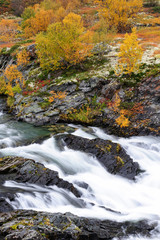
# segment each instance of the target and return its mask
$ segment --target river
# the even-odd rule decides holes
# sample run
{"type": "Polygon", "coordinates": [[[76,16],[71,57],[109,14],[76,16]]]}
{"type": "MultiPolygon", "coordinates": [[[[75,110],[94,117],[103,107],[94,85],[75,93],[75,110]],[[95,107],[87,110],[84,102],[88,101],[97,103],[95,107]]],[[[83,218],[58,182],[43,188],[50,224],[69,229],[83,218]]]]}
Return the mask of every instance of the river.
{"type": "MultiPolygon", "coordinates": [[[[109,219],[118,221],[133,220],[133,221],[147,219],[150,223],[157,222],[157,230],[160,226],[160,137],[154,137],[150,136],[144,137],[133,137],[126,139],[108,135],[101,128],[93,127],[83,128],[82,126],[70,125],[74,130],[72,134],[78,136],[90,139],[99,138],[112,141],[121,144],[134,161],[138,162],[144,173],[138,176],[134,182],[119,176],[112,175],[106,171],[102,165],[91,155],[81,152],[72,150],[66,147],[62,150],[58,145],[53,135],[40,143],[31,143],[34,138],[35,140],[47,135],[45,128],[34,127],[30,124],[13,121],[6,113],[0,112],[0,157],[7,156],[20,156],[25,158],[29,158],[44,164],[48,168],[58,171],[60,177],[74,184],[78,190],[82,193],[82,197],[78,199],[71,193],[66,190],[53,186],[43,188],[32,184],[22,184],[11,181],[6,181],[4,185],[5,188],[17,189],[22,190],[17,193],[15,201],[11,203],[14,209],[31,209],[39,211],[58,212],[70,212],[79,216],[99,218],[100,219],[109,219]],[[29,142],[31,144],[23,145],[23,141],[25,143],[29,142]]],[[[153,233],[153,239],[160,239],[160,235],[153,233]]],[[[137,235],[137,239],[147,239],[137,235]]],[[[134,239],[131,237],[130,240],[134,239]]]]}

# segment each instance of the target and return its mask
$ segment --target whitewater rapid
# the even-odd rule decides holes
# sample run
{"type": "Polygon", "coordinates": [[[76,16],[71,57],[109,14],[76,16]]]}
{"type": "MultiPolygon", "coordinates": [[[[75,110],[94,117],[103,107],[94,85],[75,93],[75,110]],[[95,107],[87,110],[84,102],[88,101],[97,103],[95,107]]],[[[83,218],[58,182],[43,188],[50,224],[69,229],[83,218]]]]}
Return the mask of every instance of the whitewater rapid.
{"type": "MultiPolygon", "coordinates": [[[[27,127],[31,127],[32,135],[37,134],[31,126],[19,123],[0,123],[0,146],[3,142],[3,147],[0,151],[0,157],[5,156],[19,156],[32,159],[43,164],[47,167],[58,172],[60,177],[72,183],[82,193],[82,197],[78,199],[71,193],[66,190],[53,186],[43,188],[33,184],[22,184],[11,181],[6,181],[4,186],[8,188],[13,188],[22,189],[23,191],[17,193],[15,201],[10,203],[16,209],[31,209],[39,211],[58,212],[70,212],[79,216],[99,218],[100,219],[109,219],[119,221],[132,220],[134,221],[146,219],[151,223],[155,222],[158,223],[157,229],[159,228],[160,216],[160,137],[150,137],[152,136],[142,137],[120,138],[106,134],[102,129],[94,127],[89,127],[87,132],[82,126],[69,125],[76,130],[71,134],[90,139],[99,138],[112,141],[120,144],[124,148],[134,161],[138,162],[141,169],[145,171],[137,177],[135,182],[119,176],[113,175],[107,172],[105,168],[98,162],[96,158],[83,152],[72,150],[68,148],[60,149],[54,137],[51,137],[40,144],[30,144],[26,146],[22,146],[16,147],[16,143],[29,138],[27,127]]],[[[153,239],[160,239],[158,236],[153,234],[153,239]]],[[[148,239],[137,236],[135,239],[148,239]]],[[[0,119],[4,116],[1,114],[0,119]]],[[[130,240],[134,239],[131,237],[130,240]]]]}

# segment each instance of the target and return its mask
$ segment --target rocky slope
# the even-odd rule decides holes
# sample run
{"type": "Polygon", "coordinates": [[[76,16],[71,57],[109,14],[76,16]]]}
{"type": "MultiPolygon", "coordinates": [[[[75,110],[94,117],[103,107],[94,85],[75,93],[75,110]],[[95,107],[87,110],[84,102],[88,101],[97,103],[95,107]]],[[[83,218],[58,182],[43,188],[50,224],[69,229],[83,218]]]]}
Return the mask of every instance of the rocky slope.
{"type": "MultiPolygon", "coordinates": [[[[159,67],[147,65],[141,70],[141,74],[128,77],[122,77],[120,78],[114,75],[113,72],[109,72],[109,68],[111,71],[110,63],[102,65],[105,71],[99,77],[99,72],[98,65],[94,65],[95,71],[90,70],[78,72],[68,77],[63,77],[65,72],[58,72],[55,74],[50,73],[44,76],[43,72],[35,62],[36,58],[35,49],[35,45],[29,45],[27,49],[32,59],[28,66],[21,68],[20,69],[29,86],[35,90],[30,93],[32,95],[16,94],[10,105],[10,107],[16,119],[34,124],[35,125],[41,125],[62,122],[72,122],[100,126],[104,128],[110,133],[121,136],[144,135],[152,134],[155,135],[159,135],[160,131],[160,127],[159,123],[160,119],[160,109],[159,105],[160,99],[160,80],[159,67]],[[121,114],[121,110],[125,111],[124,115],[129,121],[129,126],[121,127],[123,126],[117,124],[116,120],[121,114]],[[49,103],[48,101],[51,91],[58,92],[65,92],[65,96],[63,99],[55,98],[53,102],[49,103]],[[49,79],[49,83],[38,86],[38,79],[43,76],[43,79],[49,79]],[[118,109],[114,106],[117,95],[119,99],[119,104],[118,109]],[[77,109],[81,109],[78,117],[74,114],[69,114],[79,110],[77,109]]],[[[2,71],[9,65],[16,61],[6,54],[0,56],[0,69],[2,71]]]]}
{"type": "MultiPolygon", "coordinates": [[[[44,97],[38,96],[32,96],[24,97],[21,95],[16,94],[13,111],[17,119],[31,123],[35,125],[39,125],[50,124],[60,122],[68,122],[95,125],[105,128],[109,133],[121,136],[142,135],[149,135],[147,134],[159,135],[160,131],[160,107],[159,109],[160,93],[159,82],[160,76],[158,75],[155,77],[150,77],[143,80],[137,87],[127,88],[122,88],[121,84],[114,79],[107,79],[99,77],[94,77],[79,83],[69,82],[61,84],[60,86],[53,83],[49,90],[60,91],[66,91],[66,96],[64,100],[55,99],[54,103],[52,103],[47,107],[43,108],[44,97]],[[125,111],[130,106],[134,106],[133,102],[137,108],[141,107],[142,111],[134,110],[127,116],[130,122],[129,126],[121,128],[115,121],[120,115],[120,109],[117,113],[106,104],[114,102],[117,92],[119,94],[121,105],[126,105],[124,109],[125,111]],[[87,119],[82,119],[71,117],[67,114],[73,109],[79,109],[83,106],[89,106],[90,108],[87,119]],[[96,103],[92,105],[92,99],[97,95],[96,103]],[[101,108],[101,104],[102,102],[106,103],[105,107],[101,108]]],[[[45,87],[41,91],[46,91],[45,87]]]]}

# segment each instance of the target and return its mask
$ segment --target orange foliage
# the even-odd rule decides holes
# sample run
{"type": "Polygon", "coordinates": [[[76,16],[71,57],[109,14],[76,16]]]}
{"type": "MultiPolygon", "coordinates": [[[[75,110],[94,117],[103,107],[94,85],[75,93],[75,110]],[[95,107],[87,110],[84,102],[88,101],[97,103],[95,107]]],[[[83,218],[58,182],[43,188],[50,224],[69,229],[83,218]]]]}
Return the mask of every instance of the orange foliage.
{"type": "Polygon", "coordinates": [[[62,7],[61,7],[56,11],[55,15],[55,19],[54,22],[60,22],[64,19],[67,14],[66,10],[62,7]]]}
{"type": "MultiPolygon", "coordinates": [[[[133,107],[131,108],[126,109],[122,109],[120,105],[121,104],[121,100],[118,93],[116,93],[115,96],[114,100],[112,102],[108,102],[108,108],[115,112],[119,114],[119,117],[115,120],[118,126],[119,125],[121,127],[128,127],[131,119],[134,120],[136,119],[137,114],[143,114],[144,112],[144,108],[142,104],[140,103],[134,103],[133,107]]],[[[141,121],[137,122],[140,123],[140,122],[141,121]]]]}
{"type": "Polygon", "coordinates": [[[134,116],[138,114],[143,114],[144,112],[144,108],[142,104],[140,103],[135,103],[133,107],[131,108],[129,112],[130,112],[130,115],[134,116]]]}
{"type": "Polygon", "coordinates": [[[12,90],[12,86],[9,82],[6,87],[5,95],[6,94],[9,96],[13,97],[14,95],[13,88],[12,90]]]}
{"type": "Polygon", "coordinates": [[[7,42],[3,43],[0,43],[0,49],[3,48],[8,48],[6,47],[11,48],[14,44],[15,46],[15,43],[7,42]]]}
{"type": "Polygon", "coordinates": [[[12,19],[2,19],[0,22],[0,41],[5,42],[12,42],[15,38],[17,33],[18,25],[17,21],[12,19]]]}
{"type": "Polygon", "coordinates": [[[138,31],[137,32],[138,39],[139,38],[143,39],[141,41],[141,42],[154,43],[158,43],[159,45],[160,39],[160,27],[150,27],[146,28],[143,28],[138,31]]]}
{"type": "Polygon", "coordinates": [[[29,58],[30,60],[29,55],[29,53],[25,50],[27,49],[24,49],[18,53],[17,56],[17,64],[18,66],[23,65],[24,66],[28,64],[29,62],[29,58]]]}
{"type": "Polygon", "coordinates": [[[160,50],[156,50],[155,52],[154,50],[153,56],[157,56],[155,57],[160,56],[160,50]]]}
{"type": "Polygon", "coordinates": [[[35,15],[35,17],[32,17],[26,20],[23,25],[24,29],[25,37],[31,37],[42,31],[46,31],[49,24],[51,24],[54,20],[54,14],[52,10],[50,10],[38,9],[35,15]]]}
{"type": "Polygon", "coordinates": [[[122,109],[120,112],[120,116],[116,119],[116,123],[121,127],[128,127],[130,123],[129,119],[125,116],[125,113],[122,109]]]}
{"type": "Polygon", "coordinates": [[[108,108],[114,111],[115,112],[119,112],[119,108],[121,101],[120,97],[119,97],[118,93],[115,94],[115,98],[112,102],[108,102],[108,108]]]}
{"type": "Polygon", "coordinates": [[[96,3],[98,3],[99,7],[100,16],[103,16],[106,20],[110,27],[114,26],[115,27],[116,27],[119,32],[122,32],[130,25],[131,21],[136,15],[140,10],[142,8],[143,0],[95,0],[96,3]]]}
{"type": "Polygon", "coordinates": [[[65,17],[70,13],[73,11],[76,12],[80,12],[82,16],[83,15],[87,15],[87,17],[83,16],[85,24],[85,26],[89,26],[90,25],[94,22],[95,12],[97,11],[96,9],[92,7],[88,8],[87,12],[83,14],[79,8],[80,7],[86,3],[92,2],[92,0],[82,0],[84,1],[76,0],[44,0],[39,4],[35,4],[32,8],[32,6],[26,8],[23,13],[22,16],[23,20],[21,26],[24,32],[24,37],[29,38],[36,35],[37,33],[48,30],[47,29],[47,28],[51,23],[62,22],[65,17]]]}
{"type": "Polygon", "coordinates": [[[49,97],[49,102],[51,103],[56,99],[62,100],[66,97],[66,93],[61,91],[57,92],[57,93],[54,91],[50,91],[50,95],[51,94],[53,95],[49,97]]]}
{"type": "Polygon", "coordinates": [[[128,118],[126,116],[128,112],[125,110],[120,110],[120,106],[121,100],[117,92],[115,95],[115,97],[114,101],[108,103],[108,107],[115,112],[120,114],[120,116],[115,120],[117,124],[121,127],[128,127],[130,122],[128,118]]]}
{"type": "MultiPolygon", "coordinates": [[[[41,0],[8,0],[11,2],[10,6],[15,15],[16,15],[20,16],[26,7],[30,6],[34,6],[33,5],[41,2],[41,0]]],[[[5,1],[7,0],[3,0],[5,1]]]]}

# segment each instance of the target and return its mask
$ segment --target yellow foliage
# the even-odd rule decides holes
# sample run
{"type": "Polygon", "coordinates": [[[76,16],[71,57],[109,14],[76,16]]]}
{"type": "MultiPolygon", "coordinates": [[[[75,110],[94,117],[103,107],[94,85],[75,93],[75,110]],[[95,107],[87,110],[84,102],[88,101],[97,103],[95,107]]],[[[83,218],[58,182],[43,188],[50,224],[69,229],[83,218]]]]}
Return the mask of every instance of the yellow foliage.
{"type": "Polygon", "coordinates": [[[52,24],[49,26],[46,34],[41,33],[37,35],[36,40],[37,53],[40,60],[41,67],[48,70],[50,69],[54,70],[60,67],[67,67],[79,63],[84,60],[87,56],[91,55],[91,49],[93,48],[92,41],[92,32],[88,31],[84,32],[83,22],[82,21],[81,16],[71,13],[64,18],[62,22],[59,22],[52,24]]]}
{"type": "Polygon", "coordinates": [[[42,4],[36,4],[32,7],[30,7],[26,8],[22,15],[23,19],[21,26],[24,31],[24,36],[27,38],[34,36],[38,33],[44,31],[46,31],[48,26],[52,23],[58,22],[62,22],[63,19],[73,10],[78,8],[78,6],[82,3],[78,0],[45,0],[40,3],[42,4]]]}
{"type": "Polygon", "coordinates": [[[17,84],[19,79],[20,81],[23,85],[23,77],[21,71],[20,73],[16,65],[11,65],[7,67],[4,72],[4,75],[7,79],[10,84],[13,82],[14,79],[16,82],[17,84]]]}
{"type": "Polygon", "coordinates": [[[0,94],[4,94],[6,90],[7,85],[5,80],[3,76],[1,76],[0,79],[0,94]]]}
{"type": "Polygon", "coordinates": [[[11,84],[9,82],[6,88],[5,94],[7,94],[9,96],[13,97],[14,95],[11,84]]]}
{"type": "Polygon", "coordinates": [[[63,8],[66,10],[67,10],[68,13],[74,9],[77,9],[79,7],[80,3],[80,1],[78,0],[53,0],[55,1],[51,0],[44,0],[41,4],[42,7],[46,10],[52,9],[53,11],[57,11],[58,9],[62,7],[63,8]]]}
{"type": "Polygon", "coordinates": [[[130,123],[129,119],[126,117],[125,116],[123,112],[121,110],[120,112],[120,116],[116,119],[116,123],[121,127],[128,127],[130,123]]]}
{"type": "Polygon", "coordinates": [[[134,27],[130,35],[128,34],[125,35],[125,38],[123,42],[120,47],[120,51],[118,55],[119,59],[118,60],[118,64],[116,67],[117,75],[124,73],[125,74],[130,74],[133,72],[138,71],[140,63],[141,57],[142,59],[143,52],[142,48],[139,46],[139,42],[137,39],[136,30],[134,27]]]}
{"type": "Polygon", "coordinates": [[[5,83],[5,89],[6,91],[4,93],[12,97],[14,96],[14,91],[13,89],[18,87],[19,85],[19,89],[21,84],[21,87],[24,87],[25,82],[24,81],[22,73],[18,71],[17,65],[11,65],[9,66],[5,69],[4,74],[5,79],[4,78],[5,83]],[[6,79],[6,82],[5,80],[6,79]]]}
{"type": "Polygon", "coordinates": [[[60,22],[64,19],[67,14],[66,10],[62,7],[61,7],[56,11],[55,18],[55,22],[60,22]]]}
{"type": "Polygon", "coordinates": [[[115,156],[115,157],[117,161],[118,166],[119,164],[123,166],[124,166],[124,160],[119,156],[115,156]]]}
{"type": "Polygon", "coordinates": [[[95,0],[96,4],[97,2],[99,6],[99,11],[101,16],[103,16],[106,20],[110,27],[114,26],[118,29],[117,30],[122,32],[122,31],[126,30],[127,25],[130,24],[131,19],[133,19],[140,10],[142,8],[143,0],[95,0]]]}
{"type": "Polygon", "coordinates": [[[0,22],[0,41],[7,42],[12,42],[16,36],[18,28],[18,24],[15,20],[11,19],[2,19],[0,22]]]}
{"type": "Polygon", "coordinates": [[[48,10],[52,9],[54,11],[58,10],[61,6],[62,6],[60,2],[55,0],[56,1],[50,0],[43,0],[41,3],[41,8],[46,9],[44,10],[48,10]]]}
{"type": "Polygon", "coordinates": [[[18,53],[17,56],[17,64],[18,66],[23,65],[24,66],[28,64],[29,62],[29,58],[30,60],[29,55],[29,53],[25,50],[27,49],[24,49],[18,53]]]}

